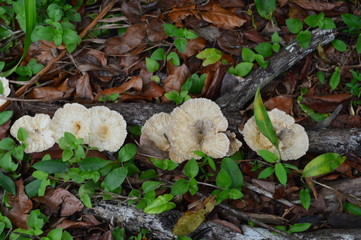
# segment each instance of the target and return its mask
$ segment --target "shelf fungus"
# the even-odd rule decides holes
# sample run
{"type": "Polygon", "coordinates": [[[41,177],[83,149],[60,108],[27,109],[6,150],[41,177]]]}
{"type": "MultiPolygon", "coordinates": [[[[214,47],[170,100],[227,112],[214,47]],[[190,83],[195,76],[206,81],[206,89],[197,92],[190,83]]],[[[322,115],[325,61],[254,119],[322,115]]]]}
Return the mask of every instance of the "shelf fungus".
{"type": "Polygon", "coordinates": [[[114,152],[118,150],[123,144],[127,135],[126,127],[127,125],[122,115],[115,111],[103,106],[97,106],[89,109],[90,115],[90,129],[89,140],[88,144],[92,147],[97,147],[101,151],[107,151],[114,152]]]}
{"type": "MultiPolygon", "coordinates": [[[[9,87],[9,80],[4,77],[0,77],[0,85],[1,83],[0,90],[0,96],[6,97],[9,96],[9,95],[11,91],[9,87]]],[[[0,99],[0,106],[4,104],[8,100],[4,99],[0,99]]]]}
{"type": "Polygon", "coordinates": [[[179,107],[174,109],[170,116],[171,118],[169,126],[168,135],[171,147],[170,153],[170,157],[173,161],[180,162],[193,158],[197,159],[201,158],[192,151],[201,151],[213,158],[220,158],[226,156],[231,152],[236,152],[232,148],[236,148],[241,145],[239,141],[232,140],[236,145],[230,143],[232,138],[228,138],[226,131],[228,127],[228,121],[223,115],[218,105],[209,99],[200,98],[189,100],[179,107]]]}
{"type": "MultiPolygon", "coordinates": [[[[271,121],[279,141],[279,147],[281,154],[281,160],[294,160],[299,158],[304,155],[307,151],[309,147],[309,141],[308,136],[304,128],[298,124],[295,124],[293,117],[278,109],[274,109],[268,112],[271,121]]],[[[259,150],[267,150],[272,152],[277,155],[277,150],[267,138],[259,131],[254,116],[248,120],[244,126],[243,133],[244,139],[247,144],[252,150],[256,152],[259,150]]]]}
{"type": "Polygon", "coordinates": [[[163,113],[158,113],[153,115],[152,117],[147,120],[142,128],[142,135],[147,137],[147,139],[153,143],[159,150],[164,151],[169,151],[170,149],[170,145],[169,141],[167,137],[168,133],[170,118],[170,114],[161,112],[163,113]]]}
{"type": "Polygon", "coordinates": [[[28,137],[25,141],[26,147],[24,151],[27,153],[41,152],[50,148],[55,144],[55,140],[53,137],[53,133],[50,128],[51,120],[50,116],[45,114],[37,114],[33,117],[26,115],[16,120],[12,126],[10,132],[12,136],[19,140],[17,137],[18,129],[23,128],[28,132],[28,137]]]}
{"type": "Polygon", "coordinates": [[[63,137],[65,132],[69,132],[73,134],[77,138],[84,138],[84,143],[88,143],[89,139],[90,125],[90,113],[86,107],[80,104],[76,103],[66,104],[61,108],[60,108],[55,112],[51,122],[51,130],[53,131],[53,135],[56,142],[62,137],[63,137]]]}

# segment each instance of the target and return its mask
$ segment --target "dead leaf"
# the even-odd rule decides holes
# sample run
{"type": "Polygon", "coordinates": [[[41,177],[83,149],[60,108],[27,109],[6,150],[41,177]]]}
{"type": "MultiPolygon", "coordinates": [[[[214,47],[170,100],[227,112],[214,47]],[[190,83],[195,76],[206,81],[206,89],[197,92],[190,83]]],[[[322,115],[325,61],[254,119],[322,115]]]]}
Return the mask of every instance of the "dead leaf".
{"type": "Polygon", "coordinates": [[[245,6],[245,4],[243,0],[220,0],[219,3],[223,8],[244,8],[245,6]]]}
{"type": "Polygon", "coordinates": [[[56,189],[51,189],[45,192],[47,193],[42,197],[38,197],[34,198],[35,201],[46,204],[54,212],[56,212],[59,207],[61,208],[60,216],[69,216],[75,213],[76,212],[81,211],[84,207],[84,206],[80,200],[67,190],[62,188],[58,188],[56,189]]]}
{"type": "Polygon", "coordinates": [[[121,6],[122,12],[127,19],[132,23],[139,23],[141,18],[143,14],[142,8],[140,4],[140,1],[122,1],[122,5],[121,6]]]}
{"type": "Polygon", "coordinates": [[[89,77],[88,73],[86,73],[76,80],[76,84],[76,88],[75,86],[76,92],[74,97],[76,101],[83,102],[92,102],[94,99],[94,97],[91,85],[90,84],[89,77]]]}
{"type": "Polygon", "coordinates": [[[9,120],[8,121],[1,125],[0,128],[0,139],[2,139],[8,136],[9,136],[9,130],[12,122],[13,121],[9,120]]]}
{"type": "Polygon", "coordinates": [[[152,18],[149,22],[146,29],[147,33],[147,37],[150,41],[155,42],[161,41],[167,38],[168,37],[165,33],[163,27],[163,22],[158,18],[152,18]]]}
{"type": "Polygon", "coordinates": [[[125,34],[119,37],[114,37],[107,40],[104,45],[105,45],[105,53],[108,55],[121,55],[135,48],[141,43],[145,36],[146,30],[146,25],[144,24],[135,24],[131,26],[126,30],[125,34]]]}
{"type": "Polygon", "coordinates": [[[302,103],[308,106],[315,111],[321,113],[328,113],[334,111],[337,107],[338,105],[347,101],[350,99],[350,95],[347,93],[341,93],[343,94],[339,94],[320,96],[312,96],[308,95],[306,96],[302,99],[302,103]]]}
{"type": "Polygon", "coordinates": [[[168,11],[168,15],[170,19],[170,20],[176,23],[181,21],[185,19],[187,17],[194,14],[190,11],[193,9],[195,9],[195,5],[193,3],[193,5],[180,8],[173,8],[169,13],[168,11]]]}
{"type": "Polygon", "coordinates": [[[337,118],[332,122],[331,126],[333,127],[340,128],[361,128],[361,118],[360,116],[350,115],[343,115],[345,114],[337,116],[337,118]]]}
{"type": "Polygon", "coordinates": [[[143,95],[149,97],[153,98],[157,98],[163,96],[164,92],[164,89],[156,83],[153,81],[149,82],[151,83],[145,85],[143,88],[143,95]]]}
{"type": "Polygon", "coordinates": [[[204,94],[205,97],[213,100],[217,99],[220,95],[221,85],[225,74],[226,74],[229,67],[229,65],[224,65],[220,64],[219,67],[217,67],[215,72],[212,74],[211,75],[208,71],[206,81],[209,82],[210,82],[209,87],[208,86],[204,88],[206,91],[204,94]],[[210,80],[208,76],[212,77],[212,80],[210,80]]]}
{"type": "Polygon", "coordinates": [[[187,58],[188,58],[197,54],[202,50],[204,49],[206,44],[206,40],[202,38],[198,38],[189,40],[188,41],[187,45],[186,50],[183,55],[187,58]]]}
{"type": "Polygon", "coordinates": [[[7,215],[7,216],[15,226],[19,228],[28,229],[27,222],[28,217],[28,213],[32,210],[33,206],[32,202],[25,193],[24,188],[23,182],[21,179],[17,181],[16,182],[17,191],[16,196],[9,196],[9,203],[12,207],[12,208],[7,215]]]}
{"type": "Polygon", "coordinates": [[[276,108],[285,112],[289,115],[292,111],[293,105],[293,98],[281,95],[272,98],[268,100],[264,103],[265,107],[269,110],[276,108]]]}
{"type": "Polygon", "coordinates": [[[227,29],[232,29],[236,27],[240,27],[245,23],[248,21],[237,16],[231,12],[223,8],[216,4],[214,4],[211,10],[207,11],[201,11],[199,12],[203,20],[210,23],[214,24],[216,26],[227,29]]]}
{"type": "Polygon", "coordinates": [[[114,240],[113,236],[112,235],[112,231],[108,230],[110,231],[106,231],[104,234],[103,233],[99,239],[100,240],[114,240]]]}
{"type": "Polygon", "coordinates": [[[162,159],[167,159],[169,156],[169,152],[162,151],[158,149],[154,143],[144,134],[143,134],[140,136],[138,153],[141,154],[148,156],[152,156],[153,158],[162,159]]]}
{"type": "Polygon", "coordinates": [[[216,223],[233,231],[238,233],[243,234],[242,230],[239,227],[232,223],[224,220],[216,219],[211,220],[216,223]]]}
{"type": "Polygon", "coordinates": [[[311,10],[316,11],[323,12],[337,9],[338,11],[342,10],[343,11],[348,10],[346,2],[339,1],[330,3],[331,2],[321,2],[311,1],[307,2],[301,1],[293,1],[294,3],[303,8],[307,10],[311,10]]]}
{"type": "Polygon", "coordinates": [[[45,99],[49,100],[54,99],[59,99],[63,97],[64,95],[65,94],[61,91],[60,91],[54,87],[39,87],[32,89],[26,96],[27,98],[34,99],[45,99]]]}
{"type": "Polygon", "coordinates": [[[68,229],[83,228],[92,226],[92,224],[85,222],[77,222],[69,220],[66,220],[65,218],[65,220],[56,226],[56,228],[60,228],[64,230],[68,229]]]}
{"type": "Polygon", "coordinates": [[[282,7],[286,5],[288,1],[289,0],[277,0],[278,4],[279,2],[280,7],[282,7]]]}
{"type": "Polygon", "coordinates": [[[133,88],[138,91],[142,91],[143,83],[143,81],[141,77],[137,76],[133,76],[130,80],[124,83],[118,87],[110,88],[111,89],[106,89],[99,93],[99,96],[104,95],[116,94],[120,94],[132,88],[133,88]]]}
{"type": "Polygon", "coordinates": [[[263,37],[259,34],[257,30],[254,29],[249,31],[243,33],[243,34],[247,39],[256,43],[261,43],[267,41],[269,41],[263,37]]]}
{"type": "Polygon", "coordinates": [[[190,73],[186,64],[182,64],[181,66],[175,67],[173,71],[170,73],[166,79],[163,87],[165,92],[175,91],[179,91],[184,82],[190,77],[191,73],[190,73]]]}

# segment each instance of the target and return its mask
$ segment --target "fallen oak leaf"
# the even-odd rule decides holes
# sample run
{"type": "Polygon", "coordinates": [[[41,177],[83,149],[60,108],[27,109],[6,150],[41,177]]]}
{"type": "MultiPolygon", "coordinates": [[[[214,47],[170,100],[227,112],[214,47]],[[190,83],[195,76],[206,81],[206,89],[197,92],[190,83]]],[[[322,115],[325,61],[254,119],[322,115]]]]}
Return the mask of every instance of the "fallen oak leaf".
{"type": "Polygon", "coordinates": [[[232,29],[236,27],[240,27],[245,23],[248,21],[237,16],[231,12],[223,8],[216,4],[214,4],[210,10],[206,11],[200,11],[199,13],[204,21],[211,23],[219,27],[221,27],[227,29],[232,29]]]}
{"type": "Polygon", "coordinates": [[[119,94],[123,93],[132,88],[133,88],[138,91],[142,91],[143,85],[143,81],[141,77],[139,76],[133,76],[130,80],[124,83],[118,87],[107,89],[104,90],[99,93],[100,97],[102,95],[119,94]]]}

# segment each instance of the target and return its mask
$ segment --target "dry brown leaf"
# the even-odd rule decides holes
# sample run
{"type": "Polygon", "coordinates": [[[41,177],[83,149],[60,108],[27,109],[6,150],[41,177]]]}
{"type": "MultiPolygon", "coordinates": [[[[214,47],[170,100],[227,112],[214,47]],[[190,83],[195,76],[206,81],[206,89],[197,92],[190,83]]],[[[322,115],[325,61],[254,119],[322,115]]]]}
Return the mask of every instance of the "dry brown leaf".
{"type": "Polygon", "coordinates": [[[110,88],[111,89],[106,89],[99,93],[100,97],[101,95],[120,94],[132,88],[133,88],[138,91],[142,91],[143,83],[143,81],[141,77],[139,76],[133,76],[130,80],[124,83],[118,87],[110,88]]]}
{"type": "Polygon", "coordinates": [[[143,14],[142,8],[140,2],[141,1],[122,1],[122,5],[121,6],[122,12],[127,19],[132,23],[139,23],[141,18],[143,14]]]}
{"type": "Polygon", "coordinates": [[[222,7],[227,8],[244,8],[245,6],[245,4],[243,0],[220,0],[219,3],[222,7]]]}
{"type": "Polygon", "coordinates": [[[212,74],[207,73],[207,79],[206,77],[207,85],[207,89],[206,87],[204,88],[206,92],[202,95],[204,95],[204,97],[214,100],[217,99],[220,95],[221,85],[225,74],[226,74],[229,67],[229,65],[225,65],[219,64],[219,65],[216,69],[216,71],[212,74]],[[208,77],[208,75],[213,78],[210,80],[208,77]],[[208,82],[210,83],[208,86],[208,82]]]}
{"type": "Polygon", "coordinates": [[[15,226],[19,228],[28,229],[27,222],[28,217],[28,213],[32,210],[33,206],[32,202],[25,193],[24,188],[23,182],[20,178],[20,180],[16,181],[17,192],[16,196],[9,196],[9,203],[12,207],[12,208],[7,215],[7,216],[15,226]]]}
{"type": "Polygon", "coordinates": [[[238,233],[243,234],[242,230],[239,227],[232,223],[228,221],[217,219],[213,219],[212,221],[216,223],[233,231],[238,233]]]}
{"type": "Polygon", "coordinates": [[[310,1],[309,2],[299,1],[293,1],[294,3],[303,8],[307,10],[310,10],[322,12],[333,10],[336,10],[341,11],[339,10],[345,11],[347,8],[347,4],[346,2],[342,2],[340,1],[331,3],[329,2],[310,1]]]}
{"type": "Polygon", "coordinates": [[[289,0],[277,0],[278,4],[279,2],[280,7],[282,7],[286,5],[288,1],[289,0]]]}
{"type": "Polygon", "coordinates": [[[148,97],[155,98],[163,96],[164,93],[164,89],[156,83],[153,81],[149,82],[151,83],[145,85],[143,89],[143,95],[148,97]]]}
{"type": "Polygon", "coordinates": [[[332,122],[331,126],[333,127],[340,128],[361,128],[361,118],[360,116],[350,115],[340,115],[332,122]]]}
{"type": "Polygon", "coordinates": [[[76,80],[76,84],[76,88],[75,86],[76,92],[74,97],[76,101],[83,102],[92,102],[94,99],[93,91],[91,86],[88,73],[86,73],[76,80]]]}
{"type": "Polygon", "coordinates": [[[56,46],[53,42],[49,42],[42,40],[39,41],[31,43],[27,56],[29,58],[35,58],[37,62],[41,64],[46,65],[54,58],[58,55],[58,52],[56,46]]]}
{"type": "Polygon", "coordinates": [[[186,64],[181,64],[183,65],[174,68],[174,71],[171,72],[166,79],[163,87],[165,92],[175,91],[179,91],[184,82],[190,77],[191,73],[190,73],[186,64]]]}
{"type": "Polygon", "coordinates": [[[43,203],[50,207],[52,211],[56,212],[59,207],[61,208],[60,216],[69,216],[77,212],[82,210],[84,206],[80,200],[67,190],[62,188],[58,188],[56,189],[51,189],[45,192],[47,193],[42,197],[37,197],[33,199],[37,201],[38,202],[43,203]]]}
{"type": "Polygon", "coordinates": [[[106,41],[104,45],[105,45],[105,53],[108,55],[121,55],[135,48],[141,43],[145,36],[146,30],[146,25],[144,24],[134,24],[127,29],[124,35],[111,38],[106,41]]]}
{"type": "Polygon", "coordinates": [[[264,103],[265,107],[269,110],[276,108],[285,112],[289,115],[292,111],[293,105],[293,98],[281,95],[272,98],[268,100],[264,103]]]}
{"type": "Polygon", "coordinates": [[[64,92],[58,90],[57,88],[53,87],[39,87],[31,90],[29,94],[27,94],[26,98],[37,99],[48,99],[46,100],[55,99],[59,99],[63,97],[64,96],[64,92]]]}
{"type": "Polygon", "coordinates": [[[147,33],[147,37],[150,41],[155,42],[163,40],[167,38],[168,37],[165,33],[163,27],[163,23],[160,19],[156,18],[152,18],[149,22],[146,29],[147,33]]]}
{"type": "Polygon", "coordinates": [[[247,39],[256,43],[259,43],[267,41],[267,39],[266,39],[259,34],[257,30],[254,29],[249,31],[243,33],[243,34],[247,39]]]}
{"type": "Polygon", "coordinates": [[[8,120],[8,121],[4,123],[4,124],[0,126],[0,139],[7,137],[9,134],[9,130],[12,122],[10,121],[12,120],[8,120]]]}
{"type": "Polygon", "coordinates": [[[210,23],[214,24],[216,26],[221,27],[227,29],[233,29],[233,28],[242,26],[243,24],[247,22],[248,21],[237,16],[231,12],[221,7],[216,4],[214,4],[211,10],[207,11],[200,11],[200,14],[203,20],[210,23]]]}
{"type": "Polygon", "coordinates": [[[77,222],[69,220],[65,220],[63,221],[55,227],[58,228],[60,228],[64,230],[68,229],[83,228],[88,227],[93,225],[91,223],[83,222],[84,221],[80,222],[77,222]]]}
{"type": "Polygon", "coordinates": [[[202,50],[204,49],[206,44],[206,40],[202,38],[198,38],[189,40],[188,41],[187,45],[186,50],[183,55],[187,58],[188,58],[197,54],[202,50]]]}
{"type": "Polygon", "coordinates": [[[169,157],[169,153],[164,151],[159,150],[153,142],[149,140],[149,138],[144,134],[143,134],[140,136],[138,153],[143,154],[147,156],[152,156],[153,158],[162,159],[166,159],[169,157]]]}
{"type": "Polygon", "coordinates": [[[241,55],[242,49],[242,48],[236,46],[240,46],[245,44],[243,39],[240,34],[236,31],[228,30],[222,30],[221,33],[220,37],[217,38],[217,42],[220,48],[224,51],[229,53],[233,55],[237,55],[237,56],[241,55]]]}
{"type": "Polygon", "coordinates": [[[192,6],[188,6],[180,8],[173,8],[169,13],[168,11],[168,15],[170,19],[171,20],[176,23],[181,21],[185,19],[187,17],[193,14],[191,10],[194,9],[195,9],[195,5],[190,5],[192,6]]]}
{"type": "Polygon", "coordinates": [[[112,235],[112,231],[108,230],[110,231],[107,231],[101,235],[102,236],[98,239],[101,240],[114,240],[114,239],[112,235]]]}
{"type": "Polygon", "coordinates": [[[350,95],[347,93],[341,93],[343,94],[339,94],[320,96],[306,96],[302,99],[302,103],[305,104],[315,111],[317,112],[324,113],[328,113],[334,111],[337,107],[338,105],[347,101],[350,99],[350,95]]]}

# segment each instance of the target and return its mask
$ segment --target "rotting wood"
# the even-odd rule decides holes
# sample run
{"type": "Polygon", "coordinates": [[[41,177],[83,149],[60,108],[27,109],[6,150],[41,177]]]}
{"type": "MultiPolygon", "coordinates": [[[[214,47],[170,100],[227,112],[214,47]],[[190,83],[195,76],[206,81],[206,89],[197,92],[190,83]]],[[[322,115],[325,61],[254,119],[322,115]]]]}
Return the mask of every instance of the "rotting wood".
{"type": "MultiPolygon", "coordinates": [[[[354,128],[352,129],[336,129],[318,129],[306,130],[309,137],[310,145],[309,152],[319,153],[334,152],[344,155],[351,152],[357,155],[361,155],[361,129],[354,128]]],[[[137,125],[143,125],[153,114],[161,112],[170,112],[177,106],[170,104],[136,103],[102,103],[97,105],[103,105],[122,114],[128,125],[132,126],[137,125]]],[[[13,106],[16,118],[26,114],[31,115],[38,113],[43,113],[51,115],[62,105],[58,104],[41,102],[20,102],[18,106],[15,102],[13,106]]],[[[238,126],[243,122],[244,118],[240,113],[232,111],[222,110],[229,123],[229,129],[234,132],[238,133],[238,126]]],[[[90,107],[95,105],[84,105],[90,107]]]]}
{"type": "Polygon", "coordinates": [[[335,39],[336,33],[332,30],[318,30],[320,29],[312,31],[312,41],[306,49],[302,49],[295,41],[284,48],[277,54],[270,58],[268,67],[265,69],[259,68],[237,84],[230,92],[220,97],[216,101],[221,107],[236,111],[245,107],[246,103],[253,98],[258,87],[264,87],[278,76],[290,68],[296,63],[315,50],[318,45],[324,45],[329,43],[335,39]]]}

